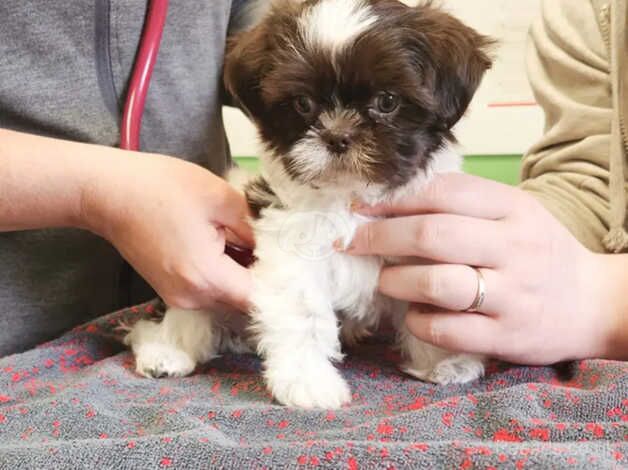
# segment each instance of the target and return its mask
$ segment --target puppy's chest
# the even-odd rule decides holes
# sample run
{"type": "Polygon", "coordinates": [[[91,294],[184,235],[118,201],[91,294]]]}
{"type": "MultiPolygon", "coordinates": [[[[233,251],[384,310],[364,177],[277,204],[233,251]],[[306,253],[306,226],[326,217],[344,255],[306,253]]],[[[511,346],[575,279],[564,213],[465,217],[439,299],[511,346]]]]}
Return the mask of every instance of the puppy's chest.
{"type": "Polygon", "coordinates": [[[338,241],[346,247],[353,238],[357,228],[372,220],[349,210],[350,204],[357,192],[352,188],[332,191],[315,191],[302,187],[292,187],[288,184],[271,184],[261,177],[248,184],[245,191],[252,213],[256,215],[253,226],[257,240],[255,254],[258,260],[254,269],[259,278],[303,292],[308,292],[329,299],[335,310],[342,311],[350,315],[360,317],[372,305],[382,263],[380,257],[364,256],[353,256],[337,251],[333,242],[338,241]]]}
{"type": "Polygon", "coordinates": [[[337,251],[334,247],[334,242],[339,241],[345,246],[351,241],[358,227],[366,223],[370,219],[354,214],[339,203],[339,207],[282,208],[270,207],[261,211],[260,217],[253,223],[257,241],[256,254],[259,261],[258,275],[283,278],[287,285],[299,289],[317,290],[317,294],[329,298],[335,309],[350,312],[365,309],[367,304],[372,301],[377,285],[381,263],[380,257],[370,256],[353,256],[337,251]]]}

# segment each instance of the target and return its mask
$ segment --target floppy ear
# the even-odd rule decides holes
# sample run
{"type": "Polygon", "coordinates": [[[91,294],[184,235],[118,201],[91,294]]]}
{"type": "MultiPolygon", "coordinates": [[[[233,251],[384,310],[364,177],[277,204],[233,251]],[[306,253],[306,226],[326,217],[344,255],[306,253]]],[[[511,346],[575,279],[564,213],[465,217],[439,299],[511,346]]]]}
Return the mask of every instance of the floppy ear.
{"type": "Polygon", "coordinates": [[[411,47],[417,56],[417,62],[426,83],[433,93],[436,107],[435,111],[449,130],[460,120],[482,80],[484,74],[492,65],[490,51],[497,42],[477,32],[449,14],[427,2],[414,9],[414,23],[412,30],[411,47]],[[422,65],[427,62],[428,66],[422,65]]]}
{"type": "Polygon", "coordinates": [[[261,24],[253,29],[236,34],[228,40],[225,61],[223,78],[226,91],[231,95],[236,105],[252,118],[258,117],[263,113],[264,105],[261,96],[260,82],[264,74],[268,57],[268,51],[266,25],[261,24]]]}

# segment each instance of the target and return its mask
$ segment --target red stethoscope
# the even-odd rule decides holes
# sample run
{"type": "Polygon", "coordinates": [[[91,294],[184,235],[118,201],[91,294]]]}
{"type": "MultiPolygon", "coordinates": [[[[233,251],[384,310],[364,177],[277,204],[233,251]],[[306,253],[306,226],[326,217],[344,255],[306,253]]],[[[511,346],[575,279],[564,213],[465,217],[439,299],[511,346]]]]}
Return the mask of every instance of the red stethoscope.
{"type": "MultiPolygon", "coordinates": [[[[126,98],[121,125],[120,145],[122,149],[140,151],[140,131],[146,98],[159,49],[163,32],[168,9],[168,0],[149,0],[147,16],[143,31],[138,54],[136,58],[126,98]]],[[[251,250],[227,243],[224,252],[244,267],[252,264],[253,256],[251,250]]]]}

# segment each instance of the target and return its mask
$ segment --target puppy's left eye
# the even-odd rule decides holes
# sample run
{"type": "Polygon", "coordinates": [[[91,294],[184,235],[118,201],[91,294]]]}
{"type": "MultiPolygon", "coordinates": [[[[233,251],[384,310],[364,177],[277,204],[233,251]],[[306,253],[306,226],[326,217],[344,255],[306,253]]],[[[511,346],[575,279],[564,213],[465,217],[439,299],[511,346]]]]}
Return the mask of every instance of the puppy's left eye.
{"type": "Polygon", "coordinates": [[[378,94],[375,100],[375,105],[378,112],[382,114],[389,114],[393,112],[398,108],[400,104],[400,100],[399,96],[393,93],[387,92],[383,92],[378,94]]]}

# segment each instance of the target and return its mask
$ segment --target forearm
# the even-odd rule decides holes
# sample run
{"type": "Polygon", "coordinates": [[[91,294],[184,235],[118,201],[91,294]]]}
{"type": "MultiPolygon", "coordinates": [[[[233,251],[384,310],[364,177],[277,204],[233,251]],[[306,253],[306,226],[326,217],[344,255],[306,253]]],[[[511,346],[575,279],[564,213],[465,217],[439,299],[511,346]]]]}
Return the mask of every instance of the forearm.
{"type": "Polygon", "coordinates": [[[600,298],[599,315],[608,315],[609,320],[607,337],[603,344],[604,349],[600,357],[619,360],[628,360],[628,254],[621,255],[599,255],[600,274],[602,294],[600,298]]]}
{"type": "Polygon", "coordinates": [[[105,171],[107,167],[115,164],[111,154],[122,151],[100,146],[53,139],[0,129],[0,232],[51,227],[76,227],[85,228],[82,207],[83,195],[97,177],[105,171]]]}

